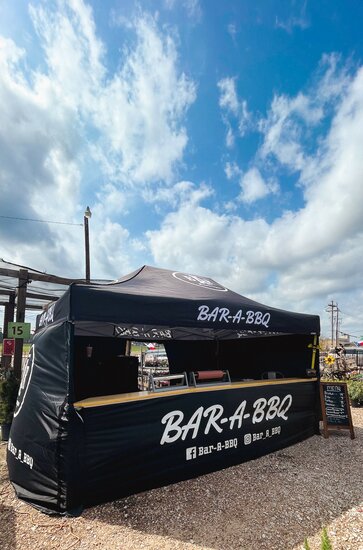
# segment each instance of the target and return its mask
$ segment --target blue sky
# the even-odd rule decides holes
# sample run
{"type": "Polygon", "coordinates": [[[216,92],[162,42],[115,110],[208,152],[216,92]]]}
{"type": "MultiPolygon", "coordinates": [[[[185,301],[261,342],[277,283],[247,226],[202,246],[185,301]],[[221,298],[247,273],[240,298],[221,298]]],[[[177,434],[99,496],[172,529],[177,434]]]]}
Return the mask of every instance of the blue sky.
{"type": "MultiPolygon", "coordinates": [[[[0,184],[2,192],[0,215],[81,223],[86,204],[91,207],[91,274],[96,278],[117,278],[144,263],[209,276],[239,292],[272,306],[320,314],[324,333],[328,333],[328,316],[324,309],[332,298],[342,309],[342,331],[359,337],[363,335],[362,291],[363,215],[363,47],[361,37],[363,3],[356,1],[230,1],[170,0],[85,2],[81,0],[51,1],[0,0],[0,184]]],[[[82,227],[6,220],[0,217],[0,257],[61,275],[79,277],[84,275],[82,227]]]]}

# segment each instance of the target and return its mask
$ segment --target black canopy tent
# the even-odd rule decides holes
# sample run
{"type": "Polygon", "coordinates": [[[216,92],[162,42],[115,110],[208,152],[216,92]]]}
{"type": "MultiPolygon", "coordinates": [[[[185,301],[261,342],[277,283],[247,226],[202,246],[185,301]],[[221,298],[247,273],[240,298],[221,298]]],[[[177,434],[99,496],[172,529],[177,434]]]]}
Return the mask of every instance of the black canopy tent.
{"type": "Polygon", "coordinates": [[[145,266],[126,277],[107,284],[72,284],[62,297],[39,316],[32,349],[23,376],[8,446],[8,463],[11,480],[19,497],[50,513],[73,513],[85,506],[198,475],[262,455],[310,436],[317,431],[317,396],[318,358],[316,350],[320,317],[289,312],[263,305],[243,297],[208,278],[145,266]],[[136,362],[125,355],[126,340],[163,342],[168,356],[171,374],[196,371],[229,370],[231,381],[228,385],[175,389],[158,394],[138,389],[136,362]],[[277,370],[284,379],[252,383],[277,370]],[[316,369],[316,378],[307,378],[306,371],[316,369]]]}

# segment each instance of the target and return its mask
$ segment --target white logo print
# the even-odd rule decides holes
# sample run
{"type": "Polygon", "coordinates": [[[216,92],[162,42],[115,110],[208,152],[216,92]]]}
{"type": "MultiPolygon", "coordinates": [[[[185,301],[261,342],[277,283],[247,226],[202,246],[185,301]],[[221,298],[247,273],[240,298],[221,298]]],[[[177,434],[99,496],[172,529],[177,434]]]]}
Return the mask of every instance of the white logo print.
{"type": "Polygon", "coordinates": [[[225,292],[229,290],[216,282],[211,279],[204,277],[200,277],[195,275],[187,274],[179,272],[174,272],[172,276],[183,282],[204,288],[216,291],[225,292]]]}
{"type": "Polygon", "coordinates": [[[26,364],[23,366],[22,373],[21,381],[17,398],[14,416],[15,417],[18,415],[23,405],[24,401],[30,382],[33,370],[34,364],[34,344],[30,350],[28,356],[26,364]]]}
{"type": "Polygon", "coordinates": [[[186,460],[190,460],[195,459],[197,455],[197,451],[196,447],[191,447],[186,449],[186,460]]]}

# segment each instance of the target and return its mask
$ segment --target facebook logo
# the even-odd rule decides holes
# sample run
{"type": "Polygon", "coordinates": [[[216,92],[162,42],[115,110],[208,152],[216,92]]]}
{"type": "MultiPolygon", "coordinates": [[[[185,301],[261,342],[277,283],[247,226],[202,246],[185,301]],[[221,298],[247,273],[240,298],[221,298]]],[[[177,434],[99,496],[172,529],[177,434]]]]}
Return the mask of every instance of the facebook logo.
{"type": "Polygon", "coordinates": [[[186,448],[186,460],[191,460],[196,458],[197,454],[197,449],[196,447],[186,448]]]}

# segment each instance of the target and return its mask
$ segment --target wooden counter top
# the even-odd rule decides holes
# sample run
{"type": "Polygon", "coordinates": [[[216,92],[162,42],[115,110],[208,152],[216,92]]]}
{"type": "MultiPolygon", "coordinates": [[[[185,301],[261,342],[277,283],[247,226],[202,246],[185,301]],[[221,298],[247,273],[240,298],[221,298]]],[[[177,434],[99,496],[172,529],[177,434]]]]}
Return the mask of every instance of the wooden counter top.
{"type": "Polygon", "coordinates": [[[229,384],[192,387],[181,389],[174,388],[169,391],[153,392],[147,391],[143,391],[111,395],[92,397],[78,401],[73,404],[75,408],[89,408],[115,404],[146,399],[164,398],[173,395],[179,395],[203,392],[230,390],[249,387],[279,385],[294,383],[301,383],[316,382],[318,378],[282,378],[284,379],[262,380],[257,380],[245,382],[233,382],[229,384]]]}

